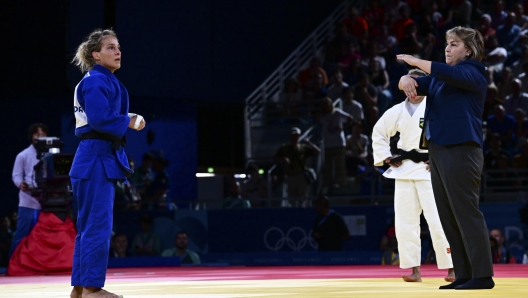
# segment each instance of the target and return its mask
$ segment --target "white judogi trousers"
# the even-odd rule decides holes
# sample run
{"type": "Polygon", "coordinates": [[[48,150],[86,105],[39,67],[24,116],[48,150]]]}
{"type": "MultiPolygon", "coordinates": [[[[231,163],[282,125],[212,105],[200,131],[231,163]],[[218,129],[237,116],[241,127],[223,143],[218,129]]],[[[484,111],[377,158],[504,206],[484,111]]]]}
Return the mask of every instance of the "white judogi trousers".
{"type": "Polygon", "coordinates": [[[427,180],[395,179],[395,200],[394,204],[395,212],[395,229],[398,242],[398,248],[400,260],[400,268],[405,269],[420,266],[421,262],[420,215],[423,209],[424,216],[428,224],[434,249],[436,253],[437,265],[439,269],[444,269],[453,268],[451,257],[448,252],[449,244],[445,236],[439,217],[434,197],[431,181],[427,180]]]}

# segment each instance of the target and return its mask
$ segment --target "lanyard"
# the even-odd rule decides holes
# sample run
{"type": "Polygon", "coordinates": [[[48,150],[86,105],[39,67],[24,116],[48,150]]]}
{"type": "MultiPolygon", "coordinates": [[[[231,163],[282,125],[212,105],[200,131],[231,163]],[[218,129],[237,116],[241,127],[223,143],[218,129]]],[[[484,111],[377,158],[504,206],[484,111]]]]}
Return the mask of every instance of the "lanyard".
{"type": "Polygon", "coordinates": [[[334,211],[335,210],[330,210],[328,214],[322,219],[321,220],[318,224],[317,226],[321,226],[326,220],[334,211]]]}

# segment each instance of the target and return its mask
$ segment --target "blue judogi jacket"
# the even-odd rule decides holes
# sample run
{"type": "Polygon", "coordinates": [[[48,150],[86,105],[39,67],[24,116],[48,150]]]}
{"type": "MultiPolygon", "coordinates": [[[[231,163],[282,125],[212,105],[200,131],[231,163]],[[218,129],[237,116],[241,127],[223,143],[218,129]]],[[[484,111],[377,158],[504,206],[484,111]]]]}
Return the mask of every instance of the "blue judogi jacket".
{"type": "Polygon", "coordinates": [[[428,124],[431,138],[437,145],[453,145],[473,141],[483,147],[482,117],[487,88],[487,82],[485,74],[485,68],[483,64],[475,60],[468,59],[460,62],[453,66],[442,63],[432,62],[430,76],[413,78],[418,82],[417,94],[427,96],[424,127],[420,144],[421,148],[426,149],[422,140],[425,136],[425,128],[428,124]]]}
{"type": "MultiPolygon", "coordinates": [[[[96,64],[93,69],[88,72],[76,87],[74,95],[74,110],[76,121],[75,134],[80,137],[84,134],[93,131],[110,134],[119,138],[123,137],[128,127],[130,120],[128,115],[129,103],[128,92],[124,86],[111,71],[104,67],[96,64]]],[[[127,156],[122,146],[117,150],[112,148],[112,142],[98,139],[86,139],[79,144],[69,176],[85,179],[90,179],[94,163],[98,157],[103,163],[108,179],[126,179],[126,172],[133,172],[129,167],[127,156]]]]}

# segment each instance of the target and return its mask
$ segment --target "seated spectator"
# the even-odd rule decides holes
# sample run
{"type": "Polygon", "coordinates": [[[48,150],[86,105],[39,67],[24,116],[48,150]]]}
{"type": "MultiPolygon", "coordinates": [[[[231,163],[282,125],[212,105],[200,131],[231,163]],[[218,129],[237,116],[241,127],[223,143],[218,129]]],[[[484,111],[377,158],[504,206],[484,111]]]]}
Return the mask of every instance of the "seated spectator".
{"type": "Polygon", "coordinates": [[[328,88],[328,97],[329,97],[334,101],[342,96],[343,89],[349,87],[348,83],[343,82],[343,75],[341,71],[339,70],[334,71],[334,72],[332,76],[332,83],[328,88]]]}
{"type": "Polygon", "coordinates": [[[495,0],[490,15],[492,19],[491,26],[496,29],[506,21],[507,15],[506,11],[504,9],[504,1],[500,0],[495,0]]]}
{"type": "Polygon", "coordinates": [[[504,101],[504,109],[507,114],[514,115],[515,111],[519,108],[526,112],[528,111],[528,93],[522,92],[522,88],[523,84],[520,79],[514,79],[511,83],[511,94],[506,97],[504,101]]]}
{"type": "Polygon", "coordinates": [[[390,85],[389,78],[387,71],[381,67],[381,65],[378,60],[371,59],[369,63],[369,72],[371,79],[372,85],[377,88],[378,98],[377,106],[379,115],[382,115],[392,104],[392,100],[393,100],[391,92],[389,89],[390,85]]]}
{"type": "Polygon", "coordinates": [[[325,59],[324,63],[324,68],[327,73],[331,73],[337,69],[337,63],[342,51],[344,45],[348,43],[353,43],[358,45],[358,41],[356,37],[353,36],[348,33],[348,29],[345,24],[341,23],[336,25],[335,32],[335,37],[330,42],[326,44],[323,51],[325,59]]]}
{"type": "Polygon", "coordinates": [[[328,93],[328,90],[325,86],[323,82],[323,76],[321,72],[315,76],[314,80],[312,80],[308,83],[308,87],[305,90],[304,94],[303,99],[306,103],[307,109],[307,114],[308,116],[316,114],[317,107],[320,100],[326,97],[328,93]]]}
{"type": "Polygon", "coordinates": [[[155,256],[160,254],[161,245],[161,241],[159,236],[155,234],[152,230],[152,226],[153,222],[151,218],[147,215],[143,215],[140,219],[140,224],[141,232],[137,234],[134,238],[132,246],[134,250],[134,254],[138,256],[155,256]]]}
{"type": "MultiPolygon", "coordinates": [[[[124,182],[120,180],[116,182],[115,191],[115,199],[114,210],[140,210],[140,196],[134,184],[124,182]]],[[[135,166],[135,162],[132,158],[128,158],[130,170],[134,170],[135,166]]],[[[131,174],[126,172],[127,179],[130,179],[131,174]]]]}
{"type": "Polygon", "coordinates": [[[289,78],[284,82],[284,86],[279,96],[279,108],[282,112],[283,117],[293,116],[294,117],[298,115],[299,110],[302,100],[302,93],[299,82],[294,78],[289,78]]]}
{"type": "Polygon", "coordinates": [[[346,18],[343,22],[348,29],[350,35],[356,37],[361,44],[365,45],[368,37],[369,29],[367,21],[363,18],[359,16],[359,12],[356,7],[352,6],[350,9],[349,17],[346,18]]]}
{"type": "Polygon", "coordinates": [[[267,183],[266,179],[259,174],[259,168],[256,164],[252,163],[248,165],[247,174],[247,179],[245,179],[242,185],[242,189],[241,194],[244,199],[249,199],[251,206],[256,207],[264,207],[265,203],[263,199],[267,198],[267,183]]]}
{"type": "Polygon", "coordinates": [[[523,44],[521,48],[521,58],[513,63],[512,68],[512,73],[513,77],[517,77],[521,74],[525,72],[523,67],[526,61],[527,63],[528,61],[528,44],[523,44]]]}
{"type": "Polygon", "coordinates": [[[341,96],[342,104],[342,110],[352,116],[352,118],[356,121],[363,121],[364,119],[363,107],[362,106],[358,101],[354,100],[354,94],[350,88],[346,87],[347,88],[343,88],[341,96]]]}
{"type": "Polygon", "coordinates": [[[439,47],[438,46],[438,40],[434,33],[430,32],[429,32],[425,34],[425,35],[421,41],[420,41],[423,45],[422,49],[419,54],[422,58],[423,60],[434,61],[440,61],[443,54],[439,47]]]}
{"type": "Polygon", "coordinates": [[[142,157],[142,161],[139,168],[135,169],[131,176],[129,180],[132,186],[134,185],[140,197],[145,195],[146,190],[150,185],[154,179],[154,175],[151,168],[154,157],[153,153],[147,152],[142,157]]]}
{"type": "Polygon", "coordinates": [[[200,264],[201,262],[199,255],[191,250],[187,249],[188,245],[188,237],[185,231],[179,231],[175,238],[174,243],[175,247],[166,250],[162,252],[162,257],[180,257],[180,264],[200,264]]]}
{"type": "Polygon", "coordinates": [[[241,192],[240,183],[233,178],[231,178],[230,181],[229,195],[226,197],[222,203],[222,208],[225,209],[244,209],[251,208],[251,203],[247,200],[242,198],[241,192]]]}
{"type": "Polygon", "coordinates": [[[316,156],[320,153],[320,148],[305,138],[300,144],[299,139],[302,131],[296,127],[292,127],[289,137],[289,143],[281,145],[274,157],[274,161],[286,176],[286,181],[288,189],[288,198],[306,198],[308,195],[308,188],[309,186],[303,172],[308,168],[307,163],[308,158],[316,156]]]}
{"type": "Polygon", "coordinates": [[[328,198],[324,196],[320,196],[315,200],[314,205],[316,211],[318,215],[314,223],[311,235],[318,245],[318,251],[342,251],[342,242],[351,237],[348,228],[345,223],[343,217],[332,209],[330,209],[330,203],[328,198]]]}
{"type": "Polygon", "coordinates": [[[396,0],[392,1],[388,1],[387,5],[385,6],[386,16],[386,22],[393,23],[393,22],[401,17],[401,7],[404,6],[411,11],[411,7],[403,0],[396,0]]]}
{"type": "Polygon", "coordinates": [[[360,196],[371,196],[383,194],[383,185],[381,181],[384,170],[380,168],[374,166],[374,160],[372,154],[368,153],[366,159],[366,166],[359,166],[356,182],[360,184],[360,196]]]}
{"type": "Polygon", "coordinates": [[[492,133],[488,139],[490,148],[486,153],[484,156],[484,168],[487,170],[491,170],[496,169],[498,168],[497,164],[497,160],[500,155],[508,155],[508,152],[502,149],[502,141],[500,135],[497,133],[492,133]]]}
{"type": "Polygon", "coordinates": [[[379,35],[381,31],[381,26],[384,22],[385,10],[380,4],[378,0],[369,0],[368,3],[368,7],[364,10],[362,15],[367,22],[369,30],[369,38],[373,38],[379,35]]]}
{"type": "Polygon", "coordinates": [[[323,170],[323,179],[325,187],[337,187],[344,186],[346,182],[345,155],[345,146],[346,144],[344,132],[345,128],[349,126],[353,120],[351,116],[340,109],[334,107],[332,100],[328,97],[323,100],[321,107],[322,115],[319,119],[323,127],[323,134],[325,150],[325,162],[323,170]]]}
{"type": "Polygon", "coordinates": [[[366,73],[362,73],[359,78],[359,82],[354,86],[352,87],[354,95],[354,99],[358,101],[362,106],[364,110],[365,114],[366,121],[368,126],[365,131],[368,135],[372,128],[378,119],[379,111],[377,106],[378,100],[378,92],[376,87],[371,83],[370,76],[366,73]]]}
{"type": "Polygon", "coordinates": [[[374,42],[378,45],[378,49],[379,55],[383,55],[386,60],[387,58],[388,57],[393,58],[396,53],[395,50],[397,43],[397,39],[392,35],[391,34],[388,25],[382,23],[381,28],[381,34],[375,38],[373,42],[374,42]]]}
{"type": "Polygon", "coordinates": [[[523,256],[523,259],[522,264],[528,264],[528,249],[523,256]]]}
{"type": "Polygon", "coordinates": [[[511,169],[510,164],[510,157],[506,154],[499,154],[496,158],[496,169],[487,173],[489,179],[487,184],[488,188],[488,192],[512,192],[517,191],[517,189],[520,184],[518,179],[518,175],[511,169]]]}
{"type": "Polygon", "coordinates": [[[486,97],[484,105],[484,110],[482,118],[486,119],[491,115],[493,114],[493,110],[494,106],[501,104],[503,104],[503,100],[498,97],[498,93],[499,93],[498,89],[496,85],[492,83],[492,84],[488,85],[487,90],[486,97]]]}
{"type": "Polygon", "coordinates": [[[521,85],[521,91],[525,93],[528,93],[528,61],[525,61],[523,64],[523,73],[522,73],[516,78],[519,79],[522,84],[521,85]]]}
{"type": "Polygon", "coordinates": [[[418,31],[417,34],[420,38],[421,39],[427,36],[427,34],[433,34],[434,37],[437,30],[436,31],[436,26],[431,15],[427,12],[425,12],[422,17],[420,21],[418,22],[417,27],[418,31]]]}
{"type": "Polygon", "coordinates": [[[503,47],[499,46],[497,38],[494,36],[490,36],[487,40],[483,58],[482,62],[488,68],[487,70],[493,80],[495,73],[501,73],[504,63],[508,56],[507,50],[503,47]]]}
{"type": "Polygon", "coordinates": [[[112,258],[119,258],[132,257],[133,255],[128,249],[128,244],[127,237],[125,234],[121,233],[117,233],[112,237],[111,242],[110,254],[109,257],[112,258]]]}
{"type": "Polygon", "coordinates": [[[147,189],[144,197],[144,201],[148,204],[146,206],[149,210],[161,208],[166,208],[167,195],[170,187],[170,182],[168,174],[165,172],[165,168],[169,163],[169,161],[163,157],[163,152],[159,151],[161,152],[156,152],[155,156],[152,162],[152,170],[156,175],[154,179],[147,189]]]}
{"type": "Polygon", "coordinates": [[[322,84],[324,86],[328,85],[328,78],[325,70],[321,66],[321,62],[319,58],[315,57],[310,61],[309,67],[302,69],[299,74],[297,79],[302,89],[304,89],[308,87],[309,82],[314,80],[320,73],[323,79],[322,84]]]}
{"type": "Polygon", "coordinates": [[[352,133],[347,136],[346,143],[346,148],[345,159],[348,176],[356,176],[358,171],[358,165],[366,165],[367,149],[369,145],[369,140],[367,136],[362,133],[363,128],[361,122],[354,122],[352,125],[352,133]]]}
{"type": "Polygon", "coordinates": [[[470,22],[472,9],[472,4],[470,1],[466,0],[460,0],[456,1],[452,1],[451,3],[454,4],[453,17],[453,22],[455,26],[469,27],[470,26],[470,22]]]}
{"type": "Polygon", "coordinates": [[[453,20],[454,13],[453,8],[447,0],[438,0],[438,12],[440,12],[442,17],[441,18],[442,22],[439,22],[438,26],[440,31],[439,34],[441,35],[445,34],[446,31],[453,27],[454,27],[453,20]]]}
{"type": "Polygon", "coordinates": [[[519,26],[522,30],[524,30],[528,28],[528,16],[524,14],[524,8],[522,3],[515,3],[513,4],[512,5],[512,11],[515,15],[514,23],[519,26]]]}
{"type": "Polygon", "coordinates": [[[411,11],[409,7],[405,5],[406,6],[400,6],[398,9],[399,19],[396,20],[393,25],[393,32],[398,41],[400,41],[406,36],[407,32],[407,28],[410,24],[414,24],[414,22],[410,16],[411,11]]]}
{"type": "Polygon", "coordinates": [[[337,66],[342,69],[345,68],[349,67],[352,62],[353,61],[357,59],[361,59],[361,55],[359,54],[359,50],[357,45],[355,43],[351,42],[347,42],[342,45],[342,46],[340,54],[337,61],[337,66]]]}
{"type": "MultiPolygon", "coordinates": [[[[528,169],[528,139],[525,139],[519,144],[520,152],[513,157],[512,164],[512,168],[514,169],[523,171],[528,169]]],[[[523,172],[520,176],[524,177],[528,176],[528,172],[523,172]]]]}
{"type": "MultiPolygon", "coordinates": [[[[488,11],[484,5],[482,5],[482,0],[475,0],[471,2],[473,2],[471,14],[471,27],[478,30],[478,27],[477,27],[480,22],[482,16],[488,11]]],[[[490,18],[490,24],[491,22],[491,16],[490,18]]]]}
{"type": "Polygon", "coordinates": [[[490,15],[488,14],[483,14],[480,19],[480,24],[477,30],[482,34],[485,41],[491,36],[495,36],[496,30],[491,26],[492,20],[490,15]]]}
{"type": "Polygon", "coordinates": [[[514,113],[514,117],[516,121],[516,128],[514,132],[515,137],[517,146],[518,146],[525,141],[528,137],[528,120],[526,117],[526,111],[520,108],[517,108],[514,113]]]}
{"type": "Polygon", "coordinates": [[[389,248],[384,252],[382,259],[382,265],[394,265],[399,266],[400,264],[398,248],[398,242],[396,237],[395,234],[394,235],[390,235],[388,239],[388,243],[389,248]]]}
{"type": "Polygon", "coordinates": [[[511,68],[507,66],[505,67],[504,67],[499,80],[497,84],[496,84],[499,91],[498,97],[502,100],[503,100],[509,95],[512,93],[511,86],[512,82],[514,79],[511,68]]]}
{"type": "Polygon", "coordinates": [[[388,226],[380,241],[380,251],[385,251],[391,248],[389,245],[389,238],[393,236],[395,236],[395,218],[392,218],[391,222],[388,226]]]}
{"type": "Polygon", "coordinates": [[[500,46],[504,48],[508,51],[508,61],[513,61],[519,58],[515,50],[518,45],[518,41],[521,34],[521,28],[515,24],[515,13],[509,12],[503,24],[498,27],[496,33],[497,39],[500,46]]]}
{"type": "Polygon", "coordinates": [[[352,61],[349,68],[346,68],[343,74],[343,79],[349,86],[353,86],[359,82],[360,75],[363,73],[361,64],[361,60],[357,59],[352,61]]]}
{"type": "Polygon", "coordinates": [[[504,107],[501,105],[496,105],[494,108],[494,114],[487,118],[487,132],[488,136],[492,133],[499,133],[502,143],[502,147],[507,151],[513,148],[513,134],[515,130],[516,126],[514,117],[512,115],[506,114],[504,107]]]}
{"type": "Polygon", "coordinates": [[[362,59],[362,65],[363,69],[369,70],[371,66],[370,65],[372,60],[378,61],[380,68],[382,71],[386,69],[386,61],[384,57],[380,55],[379,54],[379,47],[377,43],[375,42],[370,42],[368,45],[368,55],[362,59]]]}
{"type": "Polygon", "coordinates": [[[405,29],[405,33],[403,37],[399,41],[399,48],[402,53],[406,53],[410,55],[417,55],[421,52],[423,48],[423,43],[418,40],[417,35],[417,29],[416,24],[412,23],[407,25],[405,29]]]}
{"type": "Polygon", "coordinates": [[[433,1],[429,3],[431,4],[427,7],[427,12],[431,17],[431,19],[435,27],[439,29],[440,28],[444,26],[444,18],[442,12],[439,11],[438,1],[433,1]]]}
{"type": "Polygon", "coordinates": [[[515,256],[511,255],[504,245],[505,239],[501,230],[497,228],[495,228],[490,231],[490,237],[493,237],[497,241],[497,245],[493,251],[492,257],[493,263],[498,264],[515,264],[516,260],[515,256]]]}
{"type": "Polygon", "coordinates": [[[11,244],[13,237],[13,231],[11,228],[11,222],[8,216],[4,216],[0,218],[0,267],[7,267],[9,261],[9,257],[8,257],[11,244]]]}

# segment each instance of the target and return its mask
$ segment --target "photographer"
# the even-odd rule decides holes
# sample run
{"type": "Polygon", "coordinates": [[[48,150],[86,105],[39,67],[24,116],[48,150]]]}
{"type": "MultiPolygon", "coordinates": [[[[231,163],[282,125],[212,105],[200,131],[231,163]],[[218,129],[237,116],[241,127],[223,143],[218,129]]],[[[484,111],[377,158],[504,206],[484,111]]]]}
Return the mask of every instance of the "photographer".
{"type": "Polygon", "coordinates": [[[18,154],[16,158],[12,174],[12,178],[15,185],[20,189],[19,196],[18,222],[9,253],[10,258],[22,239],[29,235],[29,234],[37,222],[41,209],[39,202],[30,194],[30,190],[35,187],[34,174],[34,167],[39,161],[37,158],[37,152],[35,146],[36,140],[41,137],[47,137],[48,131],[48,127],[41,123],[35,123],[30,126],[28,130],[28,139],[32,142],[30,146],[18,154]]]}

